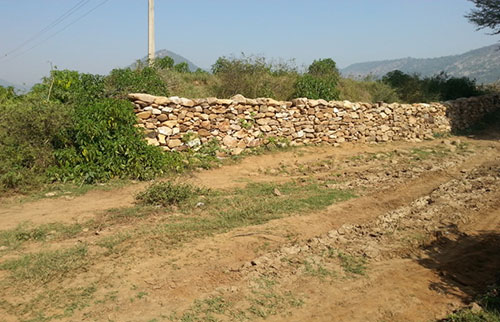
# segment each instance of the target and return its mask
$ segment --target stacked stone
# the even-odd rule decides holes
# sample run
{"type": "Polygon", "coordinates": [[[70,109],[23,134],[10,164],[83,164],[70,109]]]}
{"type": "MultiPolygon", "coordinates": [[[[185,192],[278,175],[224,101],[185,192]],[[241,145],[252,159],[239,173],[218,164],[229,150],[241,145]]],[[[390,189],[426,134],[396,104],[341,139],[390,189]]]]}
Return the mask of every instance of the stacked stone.
{"type": "Polygon", "coordinates": [[[358,141],[363,142],[383,142],[399,140],[417,141],[433,137],[433,133],[443,133],[451,131],[449,115],[455,115],[455,123],[462,125],[469,124],[469,120],[477,118],[480,114],[492,110],[488,105],[494,102],[498,108],[498,97],[493,99],[478,98],[442,103],[420,104],[353,103],[346,101],[329,101],[300,98],[289,101],[278,101],[268,98],[249,99],[239,95],[226,99],[209,98],[203,99],[190,99],[175,97],[162,97],[136,93],[128,96],[133,103],[138,120],[137,126],[145,129],[146,138],[150,144],[162,147],[166,150],[182,150],[199,146],[213,139],[218,140],[223,146],[234,154],[238,154],[248,147],[255,147],[262,144],[270,137],[286,138],[292,145],[325,142],[333,144],[358,141]],[[467,112],[472,110],[471,103],[483,106],[470,116],[467,112]]]}
{"type": "Polygon", "coordinates": [[[487,115],[492,113],[500,109],[500,94],[491,94],[482,96],[467,98],[462,98],[452,101],[442,103],[447,107],[447,116],[453,129],[456,130],[464,130],[473,126],[487,115]]]}

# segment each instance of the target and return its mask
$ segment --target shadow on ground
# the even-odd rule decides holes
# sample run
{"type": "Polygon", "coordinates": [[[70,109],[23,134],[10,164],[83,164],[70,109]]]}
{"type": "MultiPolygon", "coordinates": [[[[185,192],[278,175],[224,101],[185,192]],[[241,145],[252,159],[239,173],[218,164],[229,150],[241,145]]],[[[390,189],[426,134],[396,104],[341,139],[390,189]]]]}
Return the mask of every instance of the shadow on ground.
{"type": "Polygon", "coordinates": [[[461,298],[467,303],[476,300],[478,295],[482,294],[493,284],[500,285],[500,233],[491,231],[483,231],[478,234],[470,235],[456,231],[445,236],[440,234],[434,242],[423,249],[427,256],[417,261],[422,265],[438,272],[441,278],[440,282],[434,282],[429,286],[434,290],[448,294],[454,294],[461,298]]]}

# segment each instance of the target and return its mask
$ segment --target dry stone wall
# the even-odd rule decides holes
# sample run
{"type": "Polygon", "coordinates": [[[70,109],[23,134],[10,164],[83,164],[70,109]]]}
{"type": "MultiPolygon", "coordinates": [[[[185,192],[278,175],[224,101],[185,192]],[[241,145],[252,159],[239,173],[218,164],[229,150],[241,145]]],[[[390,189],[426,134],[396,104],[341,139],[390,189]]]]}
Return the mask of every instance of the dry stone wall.
{"type": "Polygon", "coordinates": [[[133,104],[138,120],[137,126],[145,129],[146,139],[152,145],[161,146],[166,150],[182,150],[199,146],[211,140],[215,139],[234,154],[240,154],[245,148],[263,145],[270,137],[287,139],[292,145],[326,142],[336,145],[345,142],[383,142],[400,140],[415,141],[432,138],[435,133],[446,133],[453,129],[459,130],[467,128],[488,113],[500,108],[500,95],[491,95],[458,100],[441,103],[419,104],[354,103],[346,101],[329,101],[300,98],[289,101],[278,101],[268,98],[249,99],[239,95],[226,99],[209,98],[203,99],[190,99],[175,97],[159,97],[146,94],[137,93],[128,95],[133,104]]]}

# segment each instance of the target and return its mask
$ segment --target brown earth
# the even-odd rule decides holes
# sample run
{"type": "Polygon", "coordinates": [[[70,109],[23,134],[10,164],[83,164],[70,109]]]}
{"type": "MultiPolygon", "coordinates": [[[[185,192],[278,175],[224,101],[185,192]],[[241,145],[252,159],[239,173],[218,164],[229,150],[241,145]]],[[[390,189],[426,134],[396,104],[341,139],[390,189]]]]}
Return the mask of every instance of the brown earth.
{"type": "MultiPolygon", "coordinates": [[[[142,234],[122,242],[125,246],[119,252],[107,254],[99,244],[104,238],[134,231],[140,226],[147,228],[179,215],[174,211],[128,221],[112,222],[97,231],[85,231],[70,237],[43,241],[30,240],[15,249],[0,250],[0,265],[8,260],[41,250],[65,249],[80,244],[89,245],[90,262],[72,272],[45,282],[11,280],[9,270],[0,270],[0,320],[17,321],[51,316],[55,320],[82,321],[154,321],[171,320],[194,321],[219,320],[354,321],[425,321],[441,319],[456,309],[467,305],[490,284],[496,281],[500,258],[500,145],[496,135],[486,137],[454,137],[418,143],[403,142],[378,145],[355,145],[306,147],[290,151],[250,157],[236,164],[194,173],[179,179],[223,191],[244,187],[249,182],[304,182],[312,180],[333,189],[349,189],[356,192],[357,198],[333,204],[321,210],[295,213],[257,225],[242,226],[208,236],[194,236],[174,247],[162,244],[154,235],[142,234]],[[81,290],[89,285],[96,287],[89,299],[80,294],[79,305],[65,306],[74,290],[81,290]]],[[[0,211],[0,228],[6,232],[27,220],[36,225],[57,222],[66,224],[101,218],[107,209],[134,206],[134,194],[146,188],[144,182],[109,191],[93,191],[71,199],[57,198],[4,206],[0,211]]]]}

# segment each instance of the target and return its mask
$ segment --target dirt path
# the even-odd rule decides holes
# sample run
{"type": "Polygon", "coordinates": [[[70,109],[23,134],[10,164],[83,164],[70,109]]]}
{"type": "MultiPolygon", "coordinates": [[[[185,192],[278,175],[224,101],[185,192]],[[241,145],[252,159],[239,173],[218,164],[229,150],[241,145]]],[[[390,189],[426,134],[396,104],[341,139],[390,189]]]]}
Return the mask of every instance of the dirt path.
{"type": "MultiPolygon", "coordinates": [[[[161,219],[154,217],[143,222],[112,227],[109,235],[82,234],[73,239],[49,243],[50,248],[85,243],[90,244],[90,253],[97,258],[91,266],[65,282],[65,288],[78,289],[88,284],[99,285],[90,306],[83,306],[62,319],[75,321],[86,320],[140,321],[167,320],[202,321],[213,319],[228,320],[335,321],[420,321],[437,319],[466,304],[491,281],[500,262],[498,247],[500,232],[500,145],[497,141],[460,139],[469,145],[471,151],[440,156],[443,147],[451,148],[439,140],[422,143],[397,143],[380,146],[307,147],[289,152],[247,158],[240,163],[194,174],[185,179],[207,187],[228,189],[259,181],[318,180],[334,187],[355,189],[360,194],[358,198],[332,205],[323,210],[302,215],[288,216],[258,225],[241,227],[209,237],[194,239],[177,248],[151,250],[149,237],[129,240],[127,251],[102,257],[102,248],[97,246],[101,238],[161,219]],[[343,179],[337,182],[329,177],[343,179]]],[[[48,199],[0,210],[0,226],[10,228],[25,220],[36,223],[72,221],[83,216],[89,218],[108,208],[132,205],[134,194],[145,187],[143,183],[108,192],[92,192],[72,200],[48,199]],[[10,218],[17,212],[20,218],[10,218]]],[[[58,283],[51,283],[45,287],[56,288],[58,283]]],[[[5,319],[15,321],[15,317],[9,314],[5,319]]],[[[40,288],[34,294],[44,294],[40,288]]]]}

